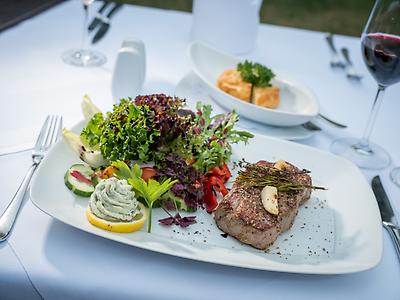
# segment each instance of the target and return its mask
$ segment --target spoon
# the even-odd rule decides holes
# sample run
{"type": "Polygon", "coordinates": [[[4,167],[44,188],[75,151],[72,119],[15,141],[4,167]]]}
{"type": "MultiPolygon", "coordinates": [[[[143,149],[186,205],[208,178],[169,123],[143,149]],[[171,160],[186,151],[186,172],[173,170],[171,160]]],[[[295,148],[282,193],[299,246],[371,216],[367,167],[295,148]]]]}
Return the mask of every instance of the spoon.
{"type": "Polygon", "coordinates": [[[347,128],[347,125],[342,124],[336,121],[334,121],[331,119],[321,114],[318,114],[319,117],[324,120],[330,124],[336,126],[334,127],[343,128],[347,128]]]}
{"type": "Polygon", "coordinates": [[[310,121],[308,122],[307,122],[301,125],[304,128],[311,131],[320,131],[322,130],[321,127],[320,127],[314,123],[310,121]]]}

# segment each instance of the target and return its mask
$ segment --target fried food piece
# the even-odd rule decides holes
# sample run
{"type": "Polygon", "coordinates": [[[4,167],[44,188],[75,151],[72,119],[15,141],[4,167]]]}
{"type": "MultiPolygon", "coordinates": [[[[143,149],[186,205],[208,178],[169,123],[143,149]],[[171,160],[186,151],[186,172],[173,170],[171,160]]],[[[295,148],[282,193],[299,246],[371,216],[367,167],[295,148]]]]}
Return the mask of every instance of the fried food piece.
{"type": "MultiPolygon", "coordinates": [[[[221,74],[217,80],[217,87],[229,94],[237,98],[246,102],[250,102],[251,84],[242,80],[240,73],[234,69],[228,69],[221,74]]],[[[253,103],[257,105],[269,108],[275,108],[279,106],[280,100],[280,94],[279,96],[280,88],[273,86],[271,87],[255,87],[253,93],[253,103]]]]}

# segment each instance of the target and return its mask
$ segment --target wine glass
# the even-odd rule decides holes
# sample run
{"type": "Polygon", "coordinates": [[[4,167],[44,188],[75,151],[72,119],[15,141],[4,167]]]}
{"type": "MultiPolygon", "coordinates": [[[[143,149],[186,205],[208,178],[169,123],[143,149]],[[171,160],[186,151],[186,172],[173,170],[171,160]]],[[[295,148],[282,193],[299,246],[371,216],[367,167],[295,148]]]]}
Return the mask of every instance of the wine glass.
{"type": "Polygon", "coordinates": [[[398,186],[400,187],[400,167],[397,167],[393,169],[390,174],[390,177],[392,181],[393,182],[398,186]]]}
{"type": "Polygon", "coordinates": [[[334,141],[331,146],[331,151],[336,154],[343,156],[356,163],[359,167],[369,169],[382,169],[388,166],[391,161],[390,155],[381,147],[369,141],[379,108],[382,102],[383,96],[386,88],[400,81],[400,0],[377,0],[370,15],[361,38],[362,53],[364,61],[369,71],[378,84],[378,89],[367,123],[364,133],[361,139],[351,138],[345,138],[334,141]]]}
{"type": "Polygon", "coordinates": [[[106,57],[101,53],[93,50],[89,50],[87,45],[88,25],[88,9],[90,5],[95,1],[93,0],[82,0],[83,7],[84,11],[84,27],[81,49],[72,49],[67,51],[62,54],[62,58],[65,63],[76,66],[87,67],[92,67],[99,66],[103,65],[106,61],[106,57]]]}

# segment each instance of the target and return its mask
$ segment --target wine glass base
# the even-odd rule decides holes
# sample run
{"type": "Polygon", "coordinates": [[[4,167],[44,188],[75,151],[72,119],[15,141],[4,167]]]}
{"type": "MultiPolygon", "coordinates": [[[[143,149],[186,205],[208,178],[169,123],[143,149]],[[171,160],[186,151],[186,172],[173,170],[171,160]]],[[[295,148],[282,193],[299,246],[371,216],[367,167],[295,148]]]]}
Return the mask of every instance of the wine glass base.
{"type": "Polygon", "coordinates": [[[64,62],[70,65],[84,67],[95,67],[103,65],[107,60],[105,56],[101,53],[96,51],[90,50],[77,49],[73,49],[67,51],[62,54],[62,58],[64,62]]]}
{"type": "Polygon", "coordinates": [[[391,171],[390,176],[391,179],[393,183],[394,183],[398,186],[400,187],[400,167],[396,167],[398,168],[395,168],[391,171]]]}
{"type": "Polygon", "coordinates": [[[379,146],[375,144],[371,143],[367,146],[361,144],[360,140],[355,138],[342,138],[334,141],[331,145],[331,152],[346,158],[353,162],[361,168],[375,170],[383,169],[389,166],[391,162],[390,156],[384,149],[379,146]]]}

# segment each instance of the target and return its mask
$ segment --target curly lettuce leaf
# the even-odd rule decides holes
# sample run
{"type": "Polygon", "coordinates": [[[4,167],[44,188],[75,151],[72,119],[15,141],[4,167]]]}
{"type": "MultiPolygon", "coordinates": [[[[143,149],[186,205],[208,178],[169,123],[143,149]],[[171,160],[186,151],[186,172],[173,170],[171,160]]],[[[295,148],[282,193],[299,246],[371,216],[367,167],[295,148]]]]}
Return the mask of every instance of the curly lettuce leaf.
{"type": "Polygon", "coordinates": [[[84,145],[89,148],[93,150],[98,150],[100,145],[99,145],[103,130],[104,122],[104,117],[102,113],[96,113],[88,122],[86,126],[82,131],[80,135],[81,140],[84,145]]]}
{"type": "Polygon", "coordinates": [[[150,149],[156,137],[160,136],[160,131],[154,128],[152,121],[152,114],[147,106],[137,106],[129,100],[122,99],[119,105],[114,105],[113,111],[107,113],[105,117],[100,113],[95,114],[90,120],[85,128],[81,132],[81,140],[92,149],[99,149],[104,157],[111,161],[120,160],[138,160],[145,162],[152,160],[153,154],[150,149]]]}
{"type": "Polygon", "coordinates": [[[103,132],[100,141],[100,148],[103,155],[112,161],[117,160],[139,160],[143,162],[151,161],[152,157],[150,147],[154,141],[155,137],[159,136],[160,132],[153,127],[148,107],[144,106],[137,106],[129,100],[121,100],[120,104],[114,106],[113,112],[108,112],[103,132]]]}

